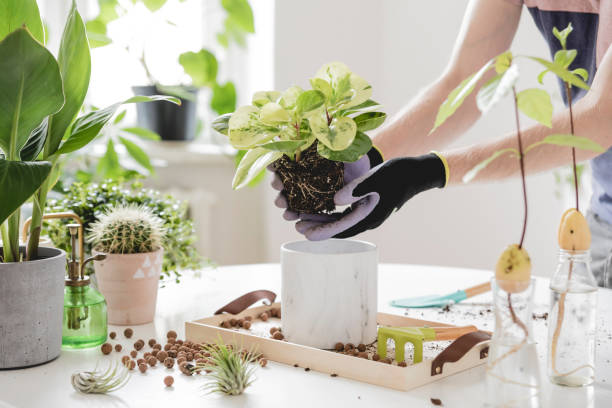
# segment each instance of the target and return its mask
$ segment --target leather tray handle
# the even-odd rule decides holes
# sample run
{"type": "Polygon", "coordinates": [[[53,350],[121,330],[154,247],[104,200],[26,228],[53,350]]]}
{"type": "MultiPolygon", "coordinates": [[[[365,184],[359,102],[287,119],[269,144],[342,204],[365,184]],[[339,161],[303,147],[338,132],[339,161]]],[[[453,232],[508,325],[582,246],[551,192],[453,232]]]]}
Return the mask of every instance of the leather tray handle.
{"type": "Polygon", "coordinates": [[[261,300],[266,299],[273,303],[276,298],[276,294],[274,292],[267,290],[255,290],[239,297],[225,305],[218,310],[213,314],[217,315],[226,312],[235,315],[240,313],[248,308],[252,305],[261,300]]]}
{"type": "MultiPolygon", "coordinates": [[[[431,372],[431,377],[443,373],[443,365],[447,362],[456,362],[459,360],[476,345],[480,343],[491,339],[491,334],[481,331],[477,331],[465,334],[454,341],[432,361],[431,372]]],[[[481,351],[480,356],[481,359],[487,356],[488,353],[481,351]]]]}

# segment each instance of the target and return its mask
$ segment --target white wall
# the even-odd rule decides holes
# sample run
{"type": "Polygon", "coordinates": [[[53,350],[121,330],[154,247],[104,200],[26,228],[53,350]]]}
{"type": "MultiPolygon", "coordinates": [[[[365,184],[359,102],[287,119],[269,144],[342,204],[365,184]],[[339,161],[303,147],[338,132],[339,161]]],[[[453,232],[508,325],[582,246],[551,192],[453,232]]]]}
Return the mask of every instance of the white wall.
{"type": "MultiPolygon", "coordinates": [[[[304,86],[320,65],[333,60],[340,60],[371,82],[374,89],[374,98],[384,104],[387,112],[393,115],[425,85],[439,75],[445,65],[460,26],[467,0],[440,0],[418,1],[385,0],[381,1],[355,0],[282,0],[275,3],[275,89],[283,89],[296,82],[304,86]]],[[[505,245],[518,242],[522,219],[521,189],[517,179],[506,182],[484,185],[470,185],[428,192],[414,198],[377,230],[359,236],[379,245],[382,262],[449,265],[491,269],[505,245]]],[[[551,275],[556,261],[557,251],[555,239],[557,224],[565,204],[554,196],[555,185],[552,175],[548,173],[532,177],[528,181],[529,205],[530,214],[526,245],[533,259],[534,272],[539,275],[551,275]]],[[[267,230],[267,259],[277,261],[281,242],[300,238],[291,224],[281,219],[280,211],[272,205],[273,191],[266,186],[269,205],[265,205],[267,230]]],[[[459,141],[459,146],[499,136],[512,129],[511,106],[507,101],[482,120],[459,141]]],[[[547,47],[525,9],[513,48],[514,52],[548,56],[547,47]]],[[[538,69],[535,65],[522,70],[525,77],[535,78],[538,69]]],[[[552,81],[546,85],[558,96],[556,84],[552,81]]],[[[523,82],[519,86],[528,86],[532,84],[523,82]]]]}

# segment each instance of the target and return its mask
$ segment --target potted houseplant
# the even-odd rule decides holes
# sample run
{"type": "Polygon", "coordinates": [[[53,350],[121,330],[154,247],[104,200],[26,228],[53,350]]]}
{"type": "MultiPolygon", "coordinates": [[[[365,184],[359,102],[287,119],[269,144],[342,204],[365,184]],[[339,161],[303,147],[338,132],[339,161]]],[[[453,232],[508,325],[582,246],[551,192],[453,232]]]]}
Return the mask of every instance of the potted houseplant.
{"type": "MultiPolygon", "coordinates": [[[[203,88],[211,91],[210,108],[219,115],[235,110],[236,93],[233,81],[219,82],[217,75],[219,63],[215,55],[210,49],[202,48],[200,50],[184,52],[179,55],[178,62],[191,83],[186,85],[164,85],[155,77],[155,67],[149,66],[143,47],[126,44],[126,49],[131,53],[135,54],[145,73],[148,84],[132,87],[135,95],[146,95],[163,94],[178,97],[183,102],[179,105],[156,103],[137,106],[138,126],[148,129],[160,135],[162,140],[171,141],[187,141],[195,138],[198,125],[196,116],[198,91],[203,88]]],[[[88,33],[90,33],[92,46],[104,46],[113,42],[108,35],[107,24],[129,14],[134,8],[141,7],[140,2],[152,13],[157,13],[166,4],[167,0],[148,1],[144,0],[134,0],[131,6],[122,5],[116,0],[98,0],[100,12],[94,19],[87,22],[88,33]]],[[[237,0],[231,1],[221,0],[221,5],[227,14],[223,24],[223,28],[216,36],[217,44],[227,48],[232,42],[244,47],[246,35],[254,32],[254,26],[252,10],[247,0],[237,0]]],[[[176,24],[166,20],[169,27],[176,24]]]]}
{"type": "MultiPolygon", "coordinates": [[[[167,194],[163,194],[155,190],[142,188],[141,183],[135,182],[128,185],[124,185],[116,181],[108,180],[102,183],[72,183],[61,198],[49,200],[47,204],[47,212],[75,212],[83,221],[84,230],[89,230],[92,224],[99,220],[100,216],[115,207],[123,205],[136,205],[145,207],[162,220],[162,226],[165,231],[162,244],[165,250],[163,262],[161,279],[169,281],[173,279],[178,283],[184,270],[196,270],[201,268],[204,262],[194,246],[196,239],[193,223],[188,217],[187,213],[188,207],[187,202],[181,201],[167,194]]],[[[44,230],[56,247],[68,252],[71,248],[70,236],[67,231],[68,220],[51,220],[45,223],[44,230]]],[[[91,243],[85,242],[84,252],[91,253],[93,248],[91,243]]]]}
{"type": "Polygon", "coordinates": [[[252,105],[239,107],[234,113],[222,115],[214,121],[213,126],[216,130],[228,136],[230,144],[237,149],[246,151],[237,168],[232,186],[237,189],[247,185],[271,164],[282,180],[290,211],[313,214],[332,211],[335,207],[333,196],[343,186],[344,162],[356,162],[372,148],[372,142],[364,132],[375,129],[385,121],[386,113],[374,111],[381,106],[370,99],[372,89],[368,82],[354,73],[344,64],[337,62],[324,65],[310,81],[312,88],[308,91],[294,85],[283,92],[271,91],[258,92],[253,96],[252,105]]]}
{"type": "Polygon", "coordinates": [[[163,237],[162,221],[145,206],[128,205],[115,207],[103,215],[91,225],[88,240],[94,247],[94,253],[102,253],[106,255],[105,260],[93,261],[99,288],[106,299],[108,307],[108,323],[122,325],[150,323],[154,318],[158,285],[162,267],[163,253],[162,241],[163,237]]]}
{"type": "Polygon", "coordinates": [[[4,5],[13,12],[0,15],[0,95],[0,151],[0,233],[2,240],[0,267],[0,349],[0,368],[20,367],[43,363],[59,356],[61,344],[63,293],[66,260],[64,251],[39,247],[40,229],[48,191],[52,188],[60,173],[59,160],[62,155],[79,149],[91,141],[111,118],[121,104],[155,100],[160,98],[138,97],[78,116],[89,85],[90,57],[85,27],[74,3],[68,15],[57,59],[44,47],[44,28],[35,0],[7,0],[4,5]],[[21,246],[19,241],[20,207],[31,197],[34,204],[32,220],[27,247],[21,246]]]}

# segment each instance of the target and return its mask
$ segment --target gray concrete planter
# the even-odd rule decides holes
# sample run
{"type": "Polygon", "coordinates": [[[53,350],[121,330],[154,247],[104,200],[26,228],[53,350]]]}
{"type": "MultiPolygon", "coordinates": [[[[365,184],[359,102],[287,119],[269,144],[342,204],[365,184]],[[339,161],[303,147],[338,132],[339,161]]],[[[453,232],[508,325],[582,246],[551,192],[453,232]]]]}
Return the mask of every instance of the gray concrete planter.
{"type": "Polygon", "coordinates": [[[15,263],[0,263],[0,369],[26,367],[47,362],[59,356],[61,349],[63,308],[64,278],[66,271],[66,253],[60,249],[40,247],[38,260],[15,263]]]}

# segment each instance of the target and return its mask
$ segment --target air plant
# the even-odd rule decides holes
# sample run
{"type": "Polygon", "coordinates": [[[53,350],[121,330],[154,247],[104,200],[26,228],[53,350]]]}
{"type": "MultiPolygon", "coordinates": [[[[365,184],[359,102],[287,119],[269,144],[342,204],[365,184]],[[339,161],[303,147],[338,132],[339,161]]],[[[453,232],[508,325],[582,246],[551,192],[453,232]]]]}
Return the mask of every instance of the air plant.
{"type": "Polygon", "coordinates": [[[91,393],[102,394],[115,391],[126,385],[130,378],[129,370],[124,366],[115,362],[109,364],[106,370],[99,369],[97,364],[93,371],[79,371],[72,374],[71,379],[72,386],[76,391],[87,394],[91,393]]]}
{"type": "Polygon", "coordinates": [[[115,254],[127,254],[152,252],[158,250],[162,245],[163,234],[162,221],[152,213],[148,207],[132,205],[122,205],[110,210],[91,225],[88,240],[94,244],[97,251],[115,254]]]}
{"type": "Polygon", "coordinates": [[[207,345],[203,347],[203,351],[210,353],[206,363],[202,364],[197,364],[193,369],[194,372],[207,371],[207,382],[202,389],[210,393],[219,393],[227,395],[239,395],[254,382],[255,363],[260,355],[252,351],[239,351],[234,347],[224,344],[220,338],[216,344],[207,345]]]}

